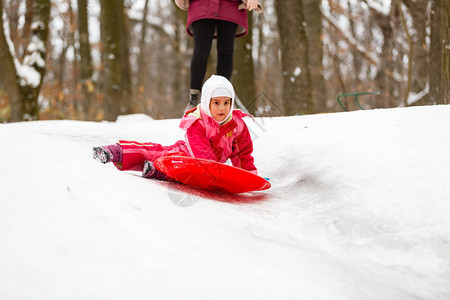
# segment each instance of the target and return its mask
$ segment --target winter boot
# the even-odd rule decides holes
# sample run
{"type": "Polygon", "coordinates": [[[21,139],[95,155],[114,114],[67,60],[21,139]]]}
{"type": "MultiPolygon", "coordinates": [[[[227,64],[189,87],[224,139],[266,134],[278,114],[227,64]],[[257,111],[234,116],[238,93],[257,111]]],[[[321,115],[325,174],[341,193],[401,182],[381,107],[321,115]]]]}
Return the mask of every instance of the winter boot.
{"type": "Polygon", "coordinates": [[[111,161],[112,155],[111,151],[107,148],[97,147],[93,147],[93,158],[104,164],[107,163],[111,161]]]}
{"type": "Polygon", "coordinates": [[[200,102],[201,97],[201,93],[200,90],[194,89],[190,89],[190,98],[188,104],[185,109],[185,112],[197,106],[200,102]]]}
{"type": "Polygon", "coordinates": [[[104,164],[110,162],[121,162],[122,160],[122,149],[119,144],[115,144],[111,145],[98,147],[93,147],[93,158],[99,161],[104,164]]]}
{"type": "Polygon", "coordinates": [[[150,161],[145,161],[144,164],[143,170],[142,177],[150,179],[153,178],[159,180],[163,180],[163,181],[167,180],[167,176],[163,173],[154,167],[152,162],[150,161]]]}

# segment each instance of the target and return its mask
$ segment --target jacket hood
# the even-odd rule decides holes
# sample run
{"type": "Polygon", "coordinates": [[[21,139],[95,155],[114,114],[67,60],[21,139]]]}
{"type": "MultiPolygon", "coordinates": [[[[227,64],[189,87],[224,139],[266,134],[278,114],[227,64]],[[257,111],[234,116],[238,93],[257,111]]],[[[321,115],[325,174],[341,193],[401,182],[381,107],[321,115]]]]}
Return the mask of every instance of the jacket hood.
{"type": "Polygon", "coordinates": [[[233,87],[229,80],[222,76],[218,75],[212,75],[204,84],[202,88],[201,99],[201,103],[200,105],[203,112],[212,117],[210,110],[210,104],[211,98],[215,91],[219,90],[223,91],[224,90],[228,91],[227,95],[231,95],[231,104],[229,113],[226,117],[223,122],[219,122],[219,124],[223,123],[229,120],[234,108],[235,96],[234,88],[233,87]]]}

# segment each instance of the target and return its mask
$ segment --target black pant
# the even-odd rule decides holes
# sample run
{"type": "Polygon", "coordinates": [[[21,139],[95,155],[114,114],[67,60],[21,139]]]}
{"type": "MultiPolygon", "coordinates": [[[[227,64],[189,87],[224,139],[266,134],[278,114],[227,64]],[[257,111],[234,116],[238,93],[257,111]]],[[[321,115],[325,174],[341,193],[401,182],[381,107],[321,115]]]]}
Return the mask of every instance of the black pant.
{"type": "Polygon", "coordinates": [[[207,63],[211,48],[212,42],[216,28],[217,26],[217,46],[218,58],[216,70],[217,75],[225,76],[230,81],[233,69],[233,63],[234,43],[236,32],[238,25],[235,23],[221,20],[211,19],[203,19],[194,22],[191,26],[194,39],[194,50],[191,62],[191,89],[196,89],[201,90],[204,78],[207,68],[207,63]]]}

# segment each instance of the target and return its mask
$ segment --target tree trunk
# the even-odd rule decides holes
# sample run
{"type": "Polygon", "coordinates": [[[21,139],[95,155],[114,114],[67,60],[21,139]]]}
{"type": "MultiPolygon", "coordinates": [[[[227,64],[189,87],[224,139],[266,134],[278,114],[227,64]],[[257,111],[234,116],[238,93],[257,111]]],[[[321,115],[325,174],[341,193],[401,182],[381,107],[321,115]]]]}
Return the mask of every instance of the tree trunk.
{"type": "Polygon", "coordinates": [[[119,115],[126,114],[131,112],[130,106],[131,102],[129,98],[131,94],[130,89],[131,85],[130,83],[128,53],[125,31],[125,19],[124,6],[122,0],[101,0],[101,25],[102,53],[103,66],[104,94],[105,99],[104,103],[105,119],[112,121],[116,120],[119,115]]]}
{"type": "MultiPolygon", "coordinates": [[[[360,54],[356,52],[352,54],[353,68],[354,76],[353,80],[356,81],[354,85],[358,86],[359,84],[359,80],[358,75],[360,74],[362,66],[362,62],[360,54]]],[[[353,8],[350,0],[347,1],[348,13],[348,19],[350,30],[352,37],[356,40],[358,39],[356,31],[357,31],[357,26],[355,23],[353,15],[353,8]]]]}
{"type": "Polygon", "coordinates": [[[51,5],[50,0],[36,0],[33,5],[33,14],[32,37],[27,49],[27,53],[22,64],[33,69],[40,74],[39,82],[29,83],[24,84],[21,89],[22,93],[23,117],[24,120],[37,120],[39,117],[39,109],[38,98],[45,73],[46,46],[49,30],[50,11],[51,5]],[[37,55],[41,58],[36,59],[37,55]]]}
{"type": "Polygon", "coordinates": [[[442,43],[442,75],[441,79],[443,100],[442,103],[445,104],[450,104],[450,1],[442,1],[441,14],[441,21],[442,43]]]}
{"type": "Polygon", "coordinates": [[[449,69],[450,59],[450,47],[448,46],[450,43],[450,26],[449,22],[450,14],[450,4],[448,1],[438,0],[432,0],[431,13],[430,60],[429,82],[430,86],[430,99],[433,104],[450,104],[450,73],[449,69]]]}
{"type": "Polygon", "coordinates": [[[137,71],[137,91],[136,95],[137,99],[137,102],[134,109],[138,109],[145,112],[145,107],[144,98],[146,87],[145,89],[145,84],[146,74],[148,74],[148,61],[145,49],[146,49],[146,43],[145,39],[147,34],[148,23],[147,20],[148,10],[148,6],[149,0],[145,0],[143,11],[143,17],[141,23],[141,34],[139,44],[139,49],[137,71]]]}
{"type": "Polygon", "coordinates": [[[184,110],[189,97],[187,82],[187,76],[189,70],[184,62],[185,60],[185,54],[182,48],[183,43],[188,37],[185,32],[185,24],[175,11],[180,9],[173,7],[174,11],[172,18],[175,33],[173,43],[172,41],[174,54],[170,60],[172,73],[174,73],[172,77],[172,96],[173,100],[172,109],[173,113],[172,114],[173,117],[178,117],[182,116],[184,110]]]}
{"type": "Polygon", "coordinates": [[[33,17],[32,34],[20,72],[14,67],[12,70],[11,62],[14,66],[12,58],[16,53],[10,53],[3,32],[2,39],[5,44],[2,47],[3,51],[9,51],[1,53],[5,59],[4,64],[8,74],[4,74],[5,78],[5,82],[8,82],[8,95],[10,99],[12,115],[11,119],[15,121],[22,120],[37,120],[39,116],[39,109],[38,98],[45,73],[46,44],[48,37],[48,27],[50,15],[50,0],[36,0],[33,5],[33,17]],[[20,105],[17,100],[17,91],[19,91],[20,105]],[[10,86],[13,83],[17,84],[17,88],[10,86]],[[30,78],[30,74],[35,75],[30,78]],[[16,73],[13,75],[14,69],[16,73]]]}
{"type": "Polygon", "coordinates": [[[252,36],[253,30],[253,15],[250,11],[248,15],[248,34],[245,36],[236,40],[236,49],[234,57],[234,68],[232,80],[237,95],[247,109],[251,114],[255,114],[256,109],[255,78],[254,63],[252,54],[253,48],[252,36]]]}
{"type": "Polygon", "coordinates": [[[302,0],[285,0],[283,1],[275,1],[275,6],[277,17],[277,22],[281,43],[281,52],[283,83],[283,106],[285,115],[306,114],[313,112],[313,105],[311,93],[311,80],[310,71],[308,63],[308,42],[305,30],[305,21],[302,0]]]}
{"type": "Polygon", "coordinates": [[[408,8],[413,20],[412,25],[414,30],[412,31],[413,47],[413,60],[412,58],[413,65],[412,72],[411,92],[418,93],[425,89],[428,78],[427,78],[429,66],[429,53],[426,40],[427,36],[427,16],[426,12],[429,1],[427,0],[418,1],[406,0],[401,0],[408,8]]]}
{"type": "MultiPolygon", "coordinates": [[[[0,72],[0,89],[4,90],[8,96],[11,114],[8,121],[21,121],[23,113],[22,112],[21,97],[19,88],[17,72],[10,49],[7,43],[4,31],[4,27],[0,25],[0,68],[3,72],[0,72]]],[[[3,7],[2,1],[0,1],[0,12],[3,12],[3,7]]],[[[4,24],[3,17],[3,13],[2,13],[0,17],[2,24],[4,24]]]]}
{"type": "Polygon", "coordinates": [[[407,37],[407,41],[409,49],[408,54],[408,62],[407,77],[407,81],[406,88],[403,94],[404,94],[404,98],[403,102],[404,106],[408,106],[408,102],[409,94],[411,89],[412,77],[413,52],[413,44],[412,40],[403,12],[401,2],[401,0],[396,0],[397,2],[398,10],[400,19],[407,37]]]}
{"type": "Polygon", "coordinates": [[[391,18],[392,12],[396,7],[394,1],[391,5],[391,10],[390,15],[383,15],[375,10],[371,10],[372,14],[378,25],[383,35],[383,43],[380,57],[382,57],[376,77],[376,81],[377,87],[381,94],[381,98],[383,102],[378,104],[377,106],[386,108],[395,106],[394,105],[395,98],[393,92],[393,82],[394,64],[392,55],[393,43],[393,29],[391,25],[391,18]]]}
{"type": "Polygon", "coordinates": [[[19,8],[21,4],[19,0],[8,0],[10,1],[5,1],[5,9],[6,17],[8,20],[7,24],[9,25],[9,37],[14,46],[14,49],[16,49],[16,52],[21,48],[20,43],[21,41],[19,32],[20,24],[19,25],[20,12],[19,8]]]}
{"type": "Polygon", "coordinates": [[[80,76],[82,91],[84,98],[81,105],[84,114],[86,119],[93,119],[94,115],[93,106],[93,94],[94,93],[92,76],[93,72],[91,51],[91,47],[89,41],[88,19],[87,6],[87,0],[77,0],[78,10],[78,18],[79,44],[80,66],[80,76]]]}
{"type": "MultiPolygon", "coordinates": [[[[22,32],[21,40],[22,40],[21,48],[24,49],[26,46],[26,42],[29,38],[31,35],[31,28],[33,21],[33,16],[34,12],[33,10],[34,0],[25,0],[26,11],[24,17],[24,26],[22,32]]],[[[24,52],[23,50],[21,58],[20,56],[21,61],[23,61],[23,58],[25,54],[25,50],[24,52]]]]}
{"type": "Polygon", "coordinates": [[[132,76],[130,60],[130,54],[129,47],[130,43],[128,38],[131,32],[130,27],[127,11],[127,9],[123,3],[126,1],[120,0],[121,13],[119,14],[121,27],[121,32],[120,44],[122,48],[121,62],[122,78],[122,85],[125,97],[122,106],[121,110],[122,114],[128,114],[133,112],[132,107],[133,100],[132,85],[132,76]]]}
{"type": "Polygon", "coordinates": [[[322,14],[320,10],[320,1],[314,0],[303,0],[304,9],[305,13],[307,38],[308,38],[308,44],[309,66],[311,74],[312,98],[314,105],[314,111],[318,113],[326,111],[326,87],[323,75],[323,51],[322,28],[322,14]]]}

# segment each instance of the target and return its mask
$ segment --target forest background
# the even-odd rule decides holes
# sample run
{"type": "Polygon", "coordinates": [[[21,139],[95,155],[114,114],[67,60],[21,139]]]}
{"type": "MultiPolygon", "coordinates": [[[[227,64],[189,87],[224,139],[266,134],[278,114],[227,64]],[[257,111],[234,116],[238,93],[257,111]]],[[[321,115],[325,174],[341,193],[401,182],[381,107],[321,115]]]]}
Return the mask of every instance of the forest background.
{"type": "MultiPolygon", "coordinates": [[[[249,33],[246,37],[237,39],[232,80],[239,98],[247,110],[256,116],[280,116],[417,105],[450,104],[450,0],[259,0],[266,10],[261,14],[249,13],[249,33]],[[353,93],[366,93],[355,98],[353,93]],[[337,95],[347,94],[338,100],[337,95]]],[[[116,120],[120,114],[145,113],[156,119],[181,117],[189,96],[189,69],[194,40],[185,33],[186,12],[176,7],[172,0],[0,0],[2,23],[0,33],[0,122],[57,119],[92,120],[116,120]]],[[[216,52],[213,44],[207,77],[215,71],[216,52]]]]}

